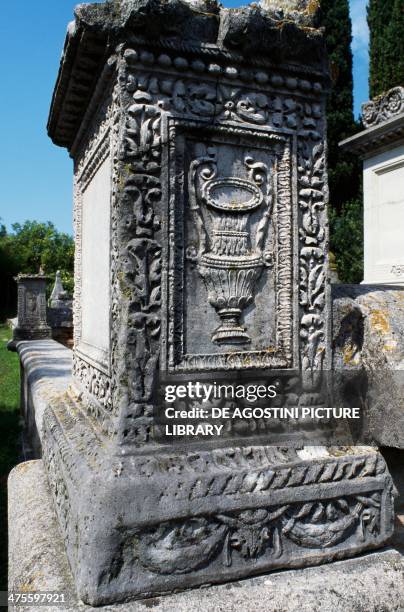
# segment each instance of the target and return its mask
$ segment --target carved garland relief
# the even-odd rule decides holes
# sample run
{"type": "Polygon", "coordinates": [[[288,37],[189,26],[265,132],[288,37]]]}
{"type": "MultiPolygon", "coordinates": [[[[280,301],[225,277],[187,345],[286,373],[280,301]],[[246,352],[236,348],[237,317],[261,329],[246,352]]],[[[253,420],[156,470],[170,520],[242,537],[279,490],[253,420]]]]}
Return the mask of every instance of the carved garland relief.
{"type": "Polygon", "coordinates": [[[220,555],[222,566],[231,567],[234,554],[246,560],[257,560],[265,555],[270,560],[279,560],[292,542],[301,549],[330,549],[348,537],[349,533],[355,532],[360,543],[364,544],[374,541],[380,533],[381,523],[381,494],[379,491],[361,496],[348,496],[326,500],[241,511],[236,513],[222,514],[211,517],[198,517],[183,521],[164,523],[155,528],[139,534],[137,552],[140,563],[150,571],[161,574],[182,574],[195,571],[207,565],[220,555]]]}

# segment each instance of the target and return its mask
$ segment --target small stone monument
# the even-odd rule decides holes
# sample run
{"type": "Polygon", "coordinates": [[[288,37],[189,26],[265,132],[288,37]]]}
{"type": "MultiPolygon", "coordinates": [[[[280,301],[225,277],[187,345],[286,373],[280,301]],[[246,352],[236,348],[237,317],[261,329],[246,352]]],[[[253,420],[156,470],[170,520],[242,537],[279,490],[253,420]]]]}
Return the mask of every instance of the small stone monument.
{"type": "Polygon", "coordinates": [[[52,338],[70,348],[72,348],[73,342],[73,324],[72,299],[64,289],[61,277],[60,271],[56,271],[55,282],[49,300],[49,306],[47,310],[47,315],[48,321],[52,329],[52,338]]]}
{"type": "Polygon", "coordinates": [[[395,87],[386,93],[367,103],[362,107],[365,130],[341,143],[344,149],[358,153],[363,159],[364,210],[364,284],[379,284],[404,285],[404,243],[403,239],[404,223],[404,87],[395,87]]]}
{"type": "MultiPolygon", "coordinates": [[[[315,430],[304,430],[303,441],[282,428],[274,433],[262,418],[225,422],[223,437],[168,437],[164,419],[163,386],[224,380],[230,385],[243,381],[272,381],[277,390],[276,407],[322,406],[322,375],[330,363],[329,318],[325,103],[328,84],[322,31],[316,28],[316,13],[302,8],[288,14],[256,5],[226,10],[212,0],[189,4],[181,1],[130,0],[77,6],[75,21],[69,28],[47,128],[54,143],[67,148],[74,160],[76,252],[74,310],[74,362],[71,392],[47,408],[43,422],[43,459],[79,598],[95,605],[233,580],[277,568],[292,568],[347,557],[383,545],[393,531],[393,485],[382,456],[372,448],[319,448],[315,430]]],[[[235,403],[227,399],[208,402],[208,421],[217,406],[230,410],[235,403]]]]}
{"type": "Polygon", "coordinates": [[[51,338],[51,329],[48,325],[47,320],[46,289],[47,277],[40,273],[38,274],[19,274],[15,279],[17,283],[18,296],[17,317],[17,325],[13,330],[13,338],[12,345],[15,341],[24,340],[33,340],[51,338]]]}
{"type": "Polygon", "coordinates": [[[55,277],[55,281],[49,300],[49,306],[52,308],[64,308],[69,307],[72,305],[70,297],[64,289],[61,277],[60,271],[57,271],[55,277]]]}

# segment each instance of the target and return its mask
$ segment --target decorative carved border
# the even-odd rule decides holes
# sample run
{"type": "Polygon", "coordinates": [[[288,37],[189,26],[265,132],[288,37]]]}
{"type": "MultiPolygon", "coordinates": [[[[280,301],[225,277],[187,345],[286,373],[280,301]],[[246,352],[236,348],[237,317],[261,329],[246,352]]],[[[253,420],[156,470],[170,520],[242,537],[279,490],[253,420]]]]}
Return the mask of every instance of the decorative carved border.
{"type": "Polygon", "coordinates": [[[327,347],[329,342],[325,314],[327,300],[328,240],[328,224],[326,212],[326,205],[328,198],[328,189],[326,169],[326,146],[321,131],[313,130],[306,133],[298,133],[297,153],[298,196],[300,217],[299,228],[299,266],[300,270],[299,291],[300,319],[300,354],[304,389],[308,392],[318,390],[321,383],[321,374],[324,366],[327,362],[327,347]]]}
{"type": "Polygon", "coordinates": [[[181,218],[177,220],[178,208],[178,189],[172,189],[167,198],[168,202],[169,246],[167,256],[169,268],[165,294],[168,294],[167,303],[167,354],[164,360],[171,373],[194,372],[201,371],[270,368],[290,368],[294,367],[293,334],[294,321],[293,314],[293,210],[295,206],[292,188],[292,176],[290,164],[292,144],[291,137],[267,130],[252,130],[247,127],[233,126],[208,126],[206,124],[169,117],[167,123],[166,130],[169,146],[169,156],[168,165],[171,178],[167,177],[167,185],[175,184],[182,171],[176,162],[177,155],[182,161],[184,153],[179,147],[179,135],[185,136],[192,128],[194,136],[198,129],[204,134],[208,133],[222,142],[230,145],[239,137],[251,142],[251,138],[255,138],[254,147],[259,148],[265,144],[269,147],[273,146],[273,154],[277,159],[277,183],[273,216],[276,239],[275,266],[276,330],[276,352],[245,350],[230,352],[199,354],[184,354],[182,349],[183,345],[183,319],[182,290],[185,267],[184,260],[185,256],[184,241],[182,234],[183,209],[180,214],[181,218]]]}
{"type": "Polygon", "coordinates": [[[362,105],[362,117],[365,128],[369,128],[380,124],[404,112],[404,87],[399,86],[391,89],[387,92],[369,101],[362,105]]]}
{"type": "Polygon", "coordinates": [[[276,89],[284,88],[294,92],[299,91],[305,96],[310,95],[321,96],[326,88],[324,84],[324,73],[314,70],[308,66],[288,64],[283,65],[281,73],[277,64],[264,57],[246,57],[236,52],[205,44],[194,46],[182,42],[180,49],[176,41],[160,39],[158,46],[155,41],[136,36],[130,38],[130,47],[125,49],[124,57],[130,66],[146,70],[152,69],[156,70],[161,69],[179,73],[192,72],[198,73],[203,79],[220,76],[222,80],[227,78],[232,81],[239,80],[251,88],[251,83],[256,83],[261,90],[269,85],[276,89]]]}
{"type": "Polygon", "coordinates": [[[259,563],[263,561],[278,566],[288,566],[297,553],[304,557],[314,551],[334,551],[338,545],[344,546],[353,534],[356,547],[376,547],[391,533],[384,517],[387,505],[384,493],[376,488],[363,493],[348,494],[306,502],[292,502],[233,512],[225,511],[184,519],[162,522],[157,526],[139,529],[137,533],[138,540],[137,559],[141,567],[155,574],[182,575],[197,571],[201,568],[215,564],[218,572],[233,565],[240,567],[245,563],[259,563]],[[167,540],[173,543],[167,548],[167,540]]]}

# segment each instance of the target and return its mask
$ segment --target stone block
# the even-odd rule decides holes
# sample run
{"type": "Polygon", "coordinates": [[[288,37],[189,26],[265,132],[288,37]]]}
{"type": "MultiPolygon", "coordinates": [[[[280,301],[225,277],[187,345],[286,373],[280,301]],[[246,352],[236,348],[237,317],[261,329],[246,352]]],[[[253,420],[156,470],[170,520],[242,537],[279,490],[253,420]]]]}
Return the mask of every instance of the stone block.
{"type": "MultiPolygon", "coordinates": [[[[394,547],[357,557],[353,559],[327,564],[317,567],[278,572],[224,585],[217,585],[135,602],[109,605],[103,609],[113,612],[142,612],[150,608],[159,612],[216,612],[220,609],[228,612],[264,610],[268,612],[317,612],[321,611],[346,612],[365,610],[369,612],[398,612],[404,608],[403,557],[394,547]]],[[[41,592],[59,591],[65,595],[66,605],[62,608],[68,612],[101,610],[85,604],[77,599],[74,585],[41,461],[35,461],[19,465],[9,476],[9,590],[25,590],[41,592]]],[[[34,612],[38,607],[25,606],[24,611],[34,612]]],[[[44,612],[56,609],[44,606],[44,612]]],[[[391,545],[401,536],[399,531],[391,545]]]]}
{"type": "Polygon", "coordinates": [[[18,301],[17,324],[13,329],[13,339],[9,347],[12,351],[15,342],[21,340],[33,340],[51,338],[51,330],[47,323],[46,310],[46,278],[43,274],[31,275],[20,274],[16,278],[18,293],[18,301]]]}
{"type": "Polygon", "coordinates": [[[403,448],[404,442],[404,289],[390,286],[360,285],[338,285],[333,287],[333,366],[336,373],[341,375],[342,382],[341,395],[345,401],[354,400],[357,404],[365,406],[365,435],[381,446],[403,448]],[[347,391],[343,392],[345,384],[347,391]]]}
{"type": "Polygon", "coordinates": [[[57,403],[66,393],[71,382],[72,360],[72,351],[53,340],[20,341],[16,343],[16,350],[19,355],[21,367],[21,394],[20,401],[22,417],[24,421],[24,441],[26,453],[36,458],[42,457],[43,418],[44,412],[51,403],[57,403]]]}

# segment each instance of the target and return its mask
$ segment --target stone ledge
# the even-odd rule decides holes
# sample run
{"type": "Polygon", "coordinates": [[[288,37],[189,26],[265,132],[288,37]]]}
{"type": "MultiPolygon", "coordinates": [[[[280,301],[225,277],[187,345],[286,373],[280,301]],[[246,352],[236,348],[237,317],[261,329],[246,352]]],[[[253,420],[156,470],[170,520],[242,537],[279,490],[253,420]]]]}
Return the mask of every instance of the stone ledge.
{"type": "MultiPolygon", "coordinates": [[[[41,460],[18,465],[9,476],[9,589],[35,591],[63,591],[70,602],[69,606],[62,609],[69,612],[78,611],[104,610],[108,612],[142,612],[152,608],[157,612],[247,612],[251,611],[280,612],[317,612],[331,610],[335,612],[397,612],[404,609],[404,564],[402,556],[394,547],[348,560],[301,570],[277,572],[264,576],[223,585],[197,589],[168,596],[100,608],[93,608],[78,601],[74,593],[73,582],[52,505],[41,460]]],[[[37,608],[23,607],[24,612],[35,612],[37,608]]],[[[41,607],[43,611],[59,609],[55,607],[41,607]]]]}
{"type": "Polygon", "coordinates": [[[15,343],[15,349],[20,357],[22,377],[21,385],[22,395],[21,402],[27,437],[31,443],[33,439],[38,439],[34,446],[38,445],[42,439],[42,427],[43,417],[46,407],[51,404],[57,402],[57,398],[66,392],[71,381],[72,365],[72,351],[54,340],[46,339],[44,340],[20,341],[15,343]]]}
{"type": "Polygon", "coordinates": [[[371,126],[355,135],[340,142],[339,145],[345,152],[353,152],[364,157],[374,155],[374,152],[388,145],[389,149],[398,146],[404,142],[404,113],[397,116],[392,117],[383,123],[371,126]]]}

